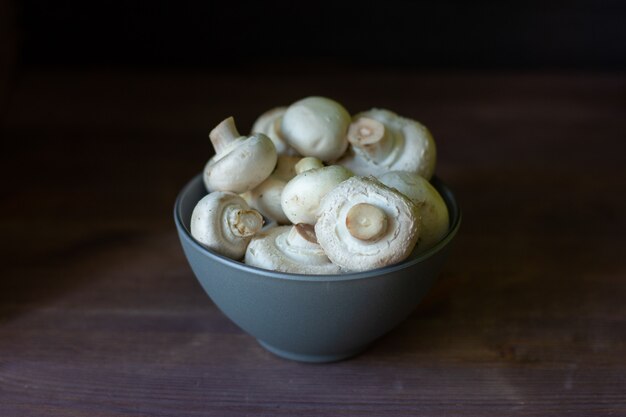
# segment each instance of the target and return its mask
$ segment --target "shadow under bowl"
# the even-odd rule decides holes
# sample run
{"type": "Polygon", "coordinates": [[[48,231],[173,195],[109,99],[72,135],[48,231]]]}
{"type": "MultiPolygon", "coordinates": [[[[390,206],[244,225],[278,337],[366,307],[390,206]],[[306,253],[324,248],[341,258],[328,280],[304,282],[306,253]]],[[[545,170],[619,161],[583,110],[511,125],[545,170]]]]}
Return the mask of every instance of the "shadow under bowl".
{"type": "Polygon", "coordinates": [[[191,214],[197,202],[207,193],[200,174],[183,188],[175,202],[174,218],[183,250],[194,273],[204,290],[223,313],[242,329],[257,339],[264,348],[283,358],[307,362],[329,362],[341,360],[358,354],[372,342],[394,328],[412,312],[432,285],[443,266],[450,244],[458,230],[461,219],[460,209],[451,190],[436,177],[430,181],[442,196],[448,207],[450,219],[450,230],[437,245],[400,263],[375,270],[337,275],[305,275],[285,273],[256,268],[220,255],[198,243],[190,234],[191,214]]]}

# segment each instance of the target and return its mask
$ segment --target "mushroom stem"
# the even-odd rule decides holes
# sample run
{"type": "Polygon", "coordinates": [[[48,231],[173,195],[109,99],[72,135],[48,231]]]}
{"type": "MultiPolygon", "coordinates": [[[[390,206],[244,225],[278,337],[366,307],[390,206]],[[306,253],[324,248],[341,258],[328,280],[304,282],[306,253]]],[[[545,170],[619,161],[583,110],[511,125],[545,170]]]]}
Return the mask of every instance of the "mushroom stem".
{"type": "Polygon", "coordinates": [[[227,215],[228,226],[235,237],[249,237],[257,233],[263,227],[263,218],[260,213],[254,210],[244,210],[233,207],[227,215]]]}
{"type": "Polygon", "coordinates": [[[367,203],[359,203],[350,208],[346,217],[346,226],[350,234],[357,239],[367,241],[375,241],[381,238],[385,233],[387,229],[387,217],[384,211],[378,207],[367,203]]]}
{"type": "Polygon", "coordinates": [[[349,125],[348,135],[347,137],[350,143],[358,145],[367,145],[379,142],[385,136],[385,128],[383,124],[377,120],[365,117],[361,117],[349,125]]]}
{"type": "Polygon", "coordinates": [[[220,154],[228,145],[241,136],[236,127],[233,117],[229,117],[220,123],[210,132],[209,137],[214,147],[216,154],[220,154]]]}
{"type": "Polygon", "coordinates": [[[358,117],[349,127],[347,136],[348,140],[352,145],[368,155],[373,159],[376,160],[377,155],[387,155],[393,144],[393,139],[390,132],[386,129],[384,124],[377,120],[366,117],[358,117]]]}
{"type": "Polygon", "coordinates": [[[295,168],[296,174],[300,174],[300,173],[314,169],[323,168],[324,166],[321,160],[317,158],[313,157],[303,157],[297,164],[296,162],[295,168]]]}

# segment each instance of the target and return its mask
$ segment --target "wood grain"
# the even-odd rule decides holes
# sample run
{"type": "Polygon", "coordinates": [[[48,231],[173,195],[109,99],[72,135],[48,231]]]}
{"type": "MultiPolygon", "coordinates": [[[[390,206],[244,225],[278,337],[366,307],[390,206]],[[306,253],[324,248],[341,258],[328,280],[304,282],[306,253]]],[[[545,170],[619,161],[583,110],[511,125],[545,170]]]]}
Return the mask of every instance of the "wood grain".
{"type": "Polygon", "coordinates": [[[621,74],[436,74],[401,72],[311,73],[281,77],[179,73],[78,72],[48,71],[21,74],[2,122],[0,244],[0,416],[7,416],[430,416],[563,416],[626,415],[626,298],[625,235],[626,82],[621,74]],[[417,118],[432,129],[438,146],[438,174],[455,190],[464,211],[464,223],[442,276],[427,298],[406,322],[354,359],[330,365],[308,365],[276,359],[224,317],[198,286],[180,250],[170,213],[178,189],[200,170],[210,154],[207,130],[227,115],[235,115],[244,131],[262,111],[310,94],[328,95],[344,103],[352,113],[377,105],[417,118]]]}

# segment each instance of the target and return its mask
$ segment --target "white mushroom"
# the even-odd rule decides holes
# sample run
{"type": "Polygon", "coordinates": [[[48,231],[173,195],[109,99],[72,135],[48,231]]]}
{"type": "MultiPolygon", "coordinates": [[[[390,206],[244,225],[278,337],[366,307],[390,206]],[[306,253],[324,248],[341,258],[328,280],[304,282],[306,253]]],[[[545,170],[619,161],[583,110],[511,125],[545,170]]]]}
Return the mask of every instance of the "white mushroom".
{"type": "Polygon", "coordinates": [[[347,136],[351,146],[342,159],[337,162],[353,171],[357,175],[365,176],[370,175],[378,176],[392,170],[407,171],[417,173],[429,180],[434,173],[436,160],[436,150],[435,143],[428,129],[417,121],[402,117],[390,111],[382,109],[374,109],[358,114],[354,117],[349,129],[347,136]]]}
{"type": "Polygon", "coordinates": [[[314,169],[323,168],[324,166],[321,160],[314,157],[304,157],[298,161],[294,167],[296,174],[300,174],[300,173],[314,169]]]}
{"type": "Polygon", "coordinates": [[[258,134],[248,137],[241,136],[236,129],[233,118],[229,117],[223,121],[210,132],[210,138],[217,154],[209,160],[205,167],[203,179],[208,191],[228,191],[236,193],[242,193],[255,187],[265,180],[274,169],[277,161],[276,150],[271,140],[263,134],[258,134]]]}
{"type": "Polygon", "coordinates": [[[320,244],[332,262],[347,270],[356,271],[370,270],[399,262],[407,258],[415,247],[419,234],[420,222],[416,207],[407,197],[381,183],[372,177],[352,177],[328,192],[321,202],[318,221],[315,226],[316,235],[320,244]]]}
{"type": "Polygon", "coordinates": [[[266,112],[260,116],[254,123],[252,129],[252,133],[263,133],[271,139],[275,146],[278,155],[290,155],[294,156],[298,154],[286,141],[281,131],[282,118],[288,107],[277,107],[266,112]]]}
{"type": "Polygon", "coordinates": [[[279,155],[276,168],[272,174],[264,181],[259,185],[253,189],[241,194],[241,197],[253,208],[257,210],[267,219],[279,224],[290,224],[289,220],[284,213],[281,204],[281,195],[286,183],[296,175],[295,165],[303,158],[293,156],[283,155],[279,155]]]}
{"type": "Polygon", "coordinates": [[[433,246],[442,239],[449,229],[449,216],[447,207],[443,199],[436,189],[424,178],[417,174],[403,171],[392,171],[382,175],[378,178],[381,182],[389,187],[394,188],[409,198],[418,208],[421,219],[421,226],[420,235],[416,249],[417,253],[425,251],[433,246]]]}
{"type": "Polygon", "coordinates": [[[256,235],[249,244],[245,256],[245,263],[257,267],[272,270],[291,273],[319,275],[324,274],[337,274],[341,272],[340,267],[332,263],[317,242],[313,228],[311,225],[280,226],[264,231],[256,235]]]}
{"type": "Polygon", "coordinates": [[[298,162],[303,158],[299,156],[283,155],[278,155],[276,167],[272,175],[286,182],[290,180],[297,175],[295,167],[298,162]]]}
{"type": "Polygon", "coordinates": [[[204,196],[196,205],[192,213],[190,228],[193,237],[205,246],[223,255],[236,260],[241,259],[252,236],[263,227],[263,218],[260,213],[251,209],[242,198],[233,193],[217,191],[204,196]]]}
{"type": "Polygon", "coordinates": [[[240,195],[252,208],[257,210],[267,218],[275,221],[279,224],[289,224],[290,220],[284,214],[281,204],[281,198],[282,192],[286,184],[286,182],[271,174],[267,179],[254,189],[240,195]]]}
{"type": "Polygon", "coordinates": [[[345,108],[335,101],[322,97],[308,97],[290,105],[283,116],[281,127],[281,132],[288,143],[302,155],[315,157],[323,161],[329,162],[337,159],[344,153],[348,146],[346,134],[351,119],[349,114],[345,108]]]}
{"type": "Polygon", "coordinates": [[[286,184],[281,196],[281,204],[283,211],[289,220],[294,224],[302,223],[307,224],[313,224],[317,221],[318,211],[320,201],[325,194],[342,182],[354,175],[344,167],[334,165],[325,167],[308,169],[311,167],[310,161],[304,164],[298,164],[295,171],[298,172],[298,166],[304,170],[286,184]]]}

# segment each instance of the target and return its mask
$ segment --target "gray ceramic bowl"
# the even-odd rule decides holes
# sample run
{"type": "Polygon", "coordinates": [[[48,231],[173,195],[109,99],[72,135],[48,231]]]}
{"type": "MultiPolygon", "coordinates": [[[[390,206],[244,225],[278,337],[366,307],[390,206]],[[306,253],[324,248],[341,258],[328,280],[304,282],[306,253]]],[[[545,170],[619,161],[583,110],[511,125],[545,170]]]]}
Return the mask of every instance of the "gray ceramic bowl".
{"type": "Polygon", "coordinates": [[[411,313],[434,282],[444,262],[448,248],[460,225],[461,213],[452,192],[437,178],[432,181],[446,202],[450,215],[450,231],[434,248],[395,265],[371,271],[337,275],[311,276],[276,272],[249,266],[222,256],[204,247],[192,238],[190,231],[190,219],[194,206],[206,193],[200,174],[189,182],[180,193],[175,203],[174,217],[184,252],[195,275],[206,292],[224,314],[245,331],[257,339],[262,346],[279,356],[294,360],[312,362],[332,362],[352,356],[364,350],[370,343],[395,327],[411,313]]]}

